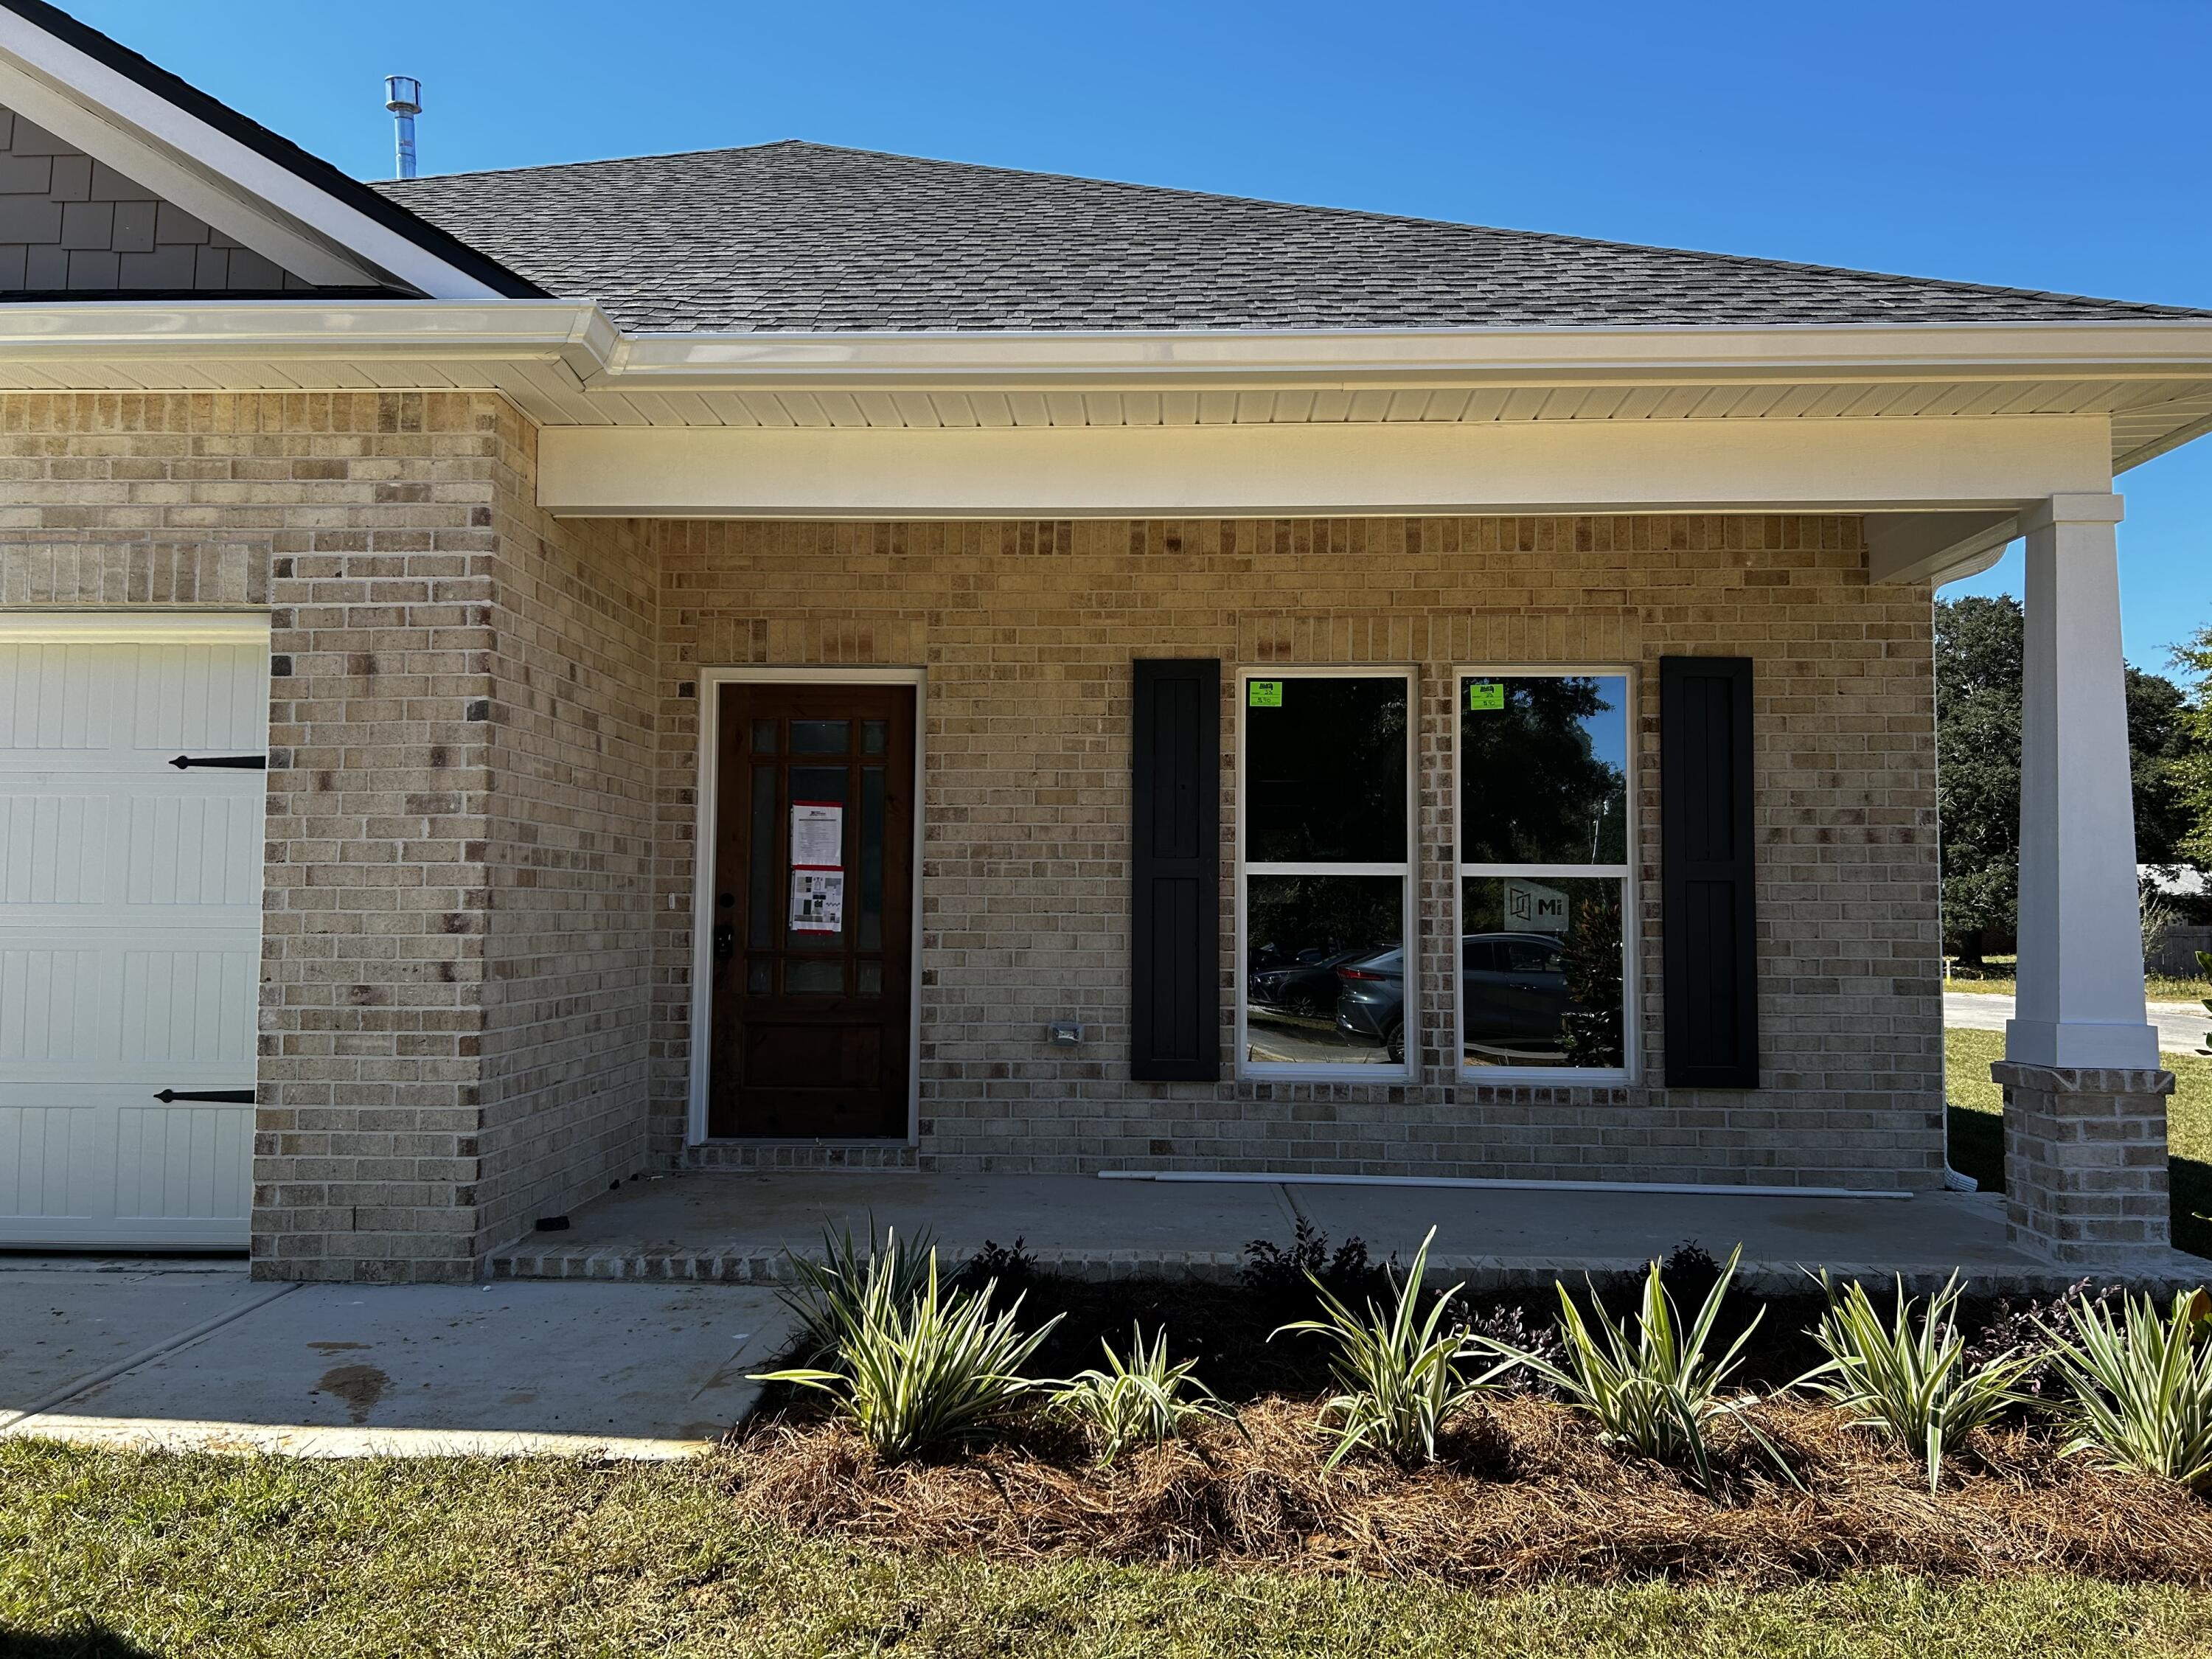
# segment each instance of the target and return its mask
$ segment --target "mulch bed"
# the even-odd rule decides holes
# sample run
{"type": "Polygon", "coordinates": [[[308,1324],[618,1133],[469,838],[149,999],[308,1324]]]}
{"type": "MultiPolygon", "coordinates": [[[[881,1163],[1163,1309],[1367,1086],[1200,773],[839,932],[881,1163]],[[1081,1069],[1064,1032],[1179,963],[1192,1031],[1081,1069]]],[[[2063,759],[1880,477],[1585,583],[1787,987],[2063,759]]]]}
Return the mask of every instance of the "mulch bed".
{"type": "Polygon", "coordinates": [[[2069,1571],[2114,1580],[2212,1586],[2212,1504],[2166,1484],[2099,1470],[2087,1457],[2063,1458],[2049,1434],[2021,1427],[1978,1436],[1930,1495],[1923,1472],[1826,1407],[1779,1399],[1758,1408],[1760,1426],[1782,1448],[1808,1492],[1794,1490],[1736,1431],[1717,1502],[1673,1470],[1614,1452],[1576,1414],[1541,1397],[1501,1396],[1464,1421],[1440,1464],[1411,1470],[1358,1454],[1329,1471],[1312,1399],[1254,1401],[1240,1413],[1249,1440],[1226,1424],[1203,1424],[1188,1440],[1100,1467],[1074,1435],[1034,1425],[946,1462],[882,1465],[846,1427],[817,1415],[757,1418],[720,1455],[734,1508],[742,1517],[856,1542],[1024,1560],[1079,1556],[1110,1562],[1406,1577],[1498,1588],[1552,1577],[1599,1583],[1655,1576],[1765,1588],[1876,1567],[1947,1577],[2069,1571]]]}

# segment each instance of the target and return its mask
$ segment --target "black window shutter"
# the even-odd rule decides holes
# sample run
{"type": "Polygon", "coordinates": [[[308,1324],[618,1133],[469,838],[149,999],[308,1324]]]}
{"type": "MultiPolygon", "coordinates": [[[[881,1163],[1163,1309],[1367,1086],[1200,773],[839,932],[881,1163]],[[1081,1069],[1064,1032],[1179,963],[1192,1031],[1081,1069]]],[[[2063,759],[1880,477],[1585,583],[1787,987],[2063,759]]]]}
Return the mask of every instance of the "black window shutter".
{"type": "Polygon", "coordinates": [[[1133,884],[1131,1077],[1146,1081],[1217,1080],[1219,1069],[1219,781],[1220,664],[1215,659],[1139,659],[1134,662],[1133,757],[1133,884]]]}
{"type": "Polygon", "coordinates": [[[1751,660],[1744,658],[1668,657],[1661,660],[1660,720],[1665,1078],[1668,1086],[1747,1089],[1759,1087],[1756,981],[1751,660]]]}

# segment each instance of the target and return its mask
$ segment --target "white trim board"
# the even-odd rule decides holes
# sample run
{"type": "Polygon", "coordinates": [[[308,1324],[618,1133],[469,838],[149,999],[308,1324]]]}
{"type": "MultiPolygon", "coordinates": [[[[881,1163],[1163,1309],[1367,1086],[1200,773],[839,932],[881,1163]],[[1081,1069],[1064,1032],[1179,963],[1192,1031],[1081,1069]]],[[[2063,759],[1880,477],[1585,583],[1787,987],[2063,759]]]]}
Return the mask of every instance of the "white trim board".
{"type": "MultiPolygon", "coordinates": [[[[698,704],[697,805],[693,901],[692,992],[690,1013],[687,1145],[707,1143],[712,1055],[714,867],[719,799],[720,687],[734,684],[902,684],[915,687],[915,803],[912,823],[910,1031],[907,1146],[918,1146],[921,1104],[922,882],[925,816],[927,671],[917,667],[819,667],[768,665],[702,667],[697,672],[696,693],[698,704]]],[[[856,1145],[850,1137],[823,1138],[840,1145],[856,1145]]],[[[793,1145],[789,1137],[753,1139],[793,1145]]]]}
{"type": "Polygon", "coordinates": [[[2061,491],[2110,489],[2110,418],[2093,416],[1793,422],[1679,421],[967,429],[546,428],[540,435],[539,503],[556,514],[787,519],[1351,516],[1485,512],[1857,511],[1936,507],[2005,508],[2061,491]]]}

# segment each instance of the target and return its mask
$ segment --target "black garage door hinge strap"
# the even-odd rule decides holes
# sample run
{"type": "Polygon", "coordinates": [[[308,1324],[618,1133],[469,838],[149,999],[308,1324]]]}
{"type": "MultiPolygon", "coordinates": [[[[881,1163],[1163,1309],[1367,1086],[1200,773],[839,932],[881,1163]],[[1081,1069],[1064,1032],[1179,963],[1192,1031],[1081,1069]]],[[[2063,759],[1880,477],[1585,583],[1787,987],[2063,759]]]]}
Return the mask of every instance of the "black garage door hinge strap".
{"type": "Polygon", "coordinates": [[[180,754],[168,763],[179,770],[192,768],[216,768],[241,769],[266,769],[266,755],[201,756],[198,757],[180,754]]]}
{"type": "Polygon", "coordinates": [[[165,1088],[152,1097],[165,1103],[174,1102],[193,1102],[240,1104],[254,1103],[255,1091],[250,1089],[199,1091],[177,1091],[165,1088]]]}

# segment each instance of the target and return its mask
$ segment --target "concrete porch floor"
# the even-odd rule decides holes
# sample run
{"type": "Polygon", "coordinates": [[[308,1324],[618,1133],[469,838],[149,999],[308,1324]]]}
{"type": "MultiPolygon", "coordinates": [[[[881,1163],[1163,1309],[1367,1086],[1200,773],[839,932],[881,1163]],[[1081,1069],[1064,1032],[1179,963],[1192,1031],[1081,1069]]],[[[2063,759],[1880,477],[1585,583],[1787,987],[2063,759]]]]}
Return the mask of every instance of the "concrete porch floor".
{"type": "MultiPolygon", "coordinates": [[[[699,1172],[635,1182],[575,1212],[567,1231],[534,1234],[491,1261],[494,1278],[679,1279],[765,1282],[789,1278],[788,1250],[818,1255],[823,1228],[933,1232],[944,1259],[957,1263],[991,1240],[1004,1247],[1021,1239],[1043,1266],[1086,1277],[1232,1277],[1255,1238],[1287,1245],[1302,1215],[1336,1242],[1357,1235],[1376,1255],[1408,1260],[1430,1226],[1436,1226],[1435,1267],[1482,1290],[1637,1267],[1691,1239],[1720,1257],[1741,1242],[1747,1285],[1775,1290],[1802,1287],[1808,1267],[1877,1279],[1900,1273],[1917,1289],[1939,1285],[1955,1268],[1985,1291],[2051,1291],[2081,1276],[2008,1244],[2001,1197],[1944,1193],[1897,1199],[1533,1190],[1108,1180],[1085,1176],[964,1176],[905,1171],[699,1172]]],[[[2212,1264],[2171,1252],[2113,1278],[2159,1285],[2199,1282],[2212,1264]]]]}

